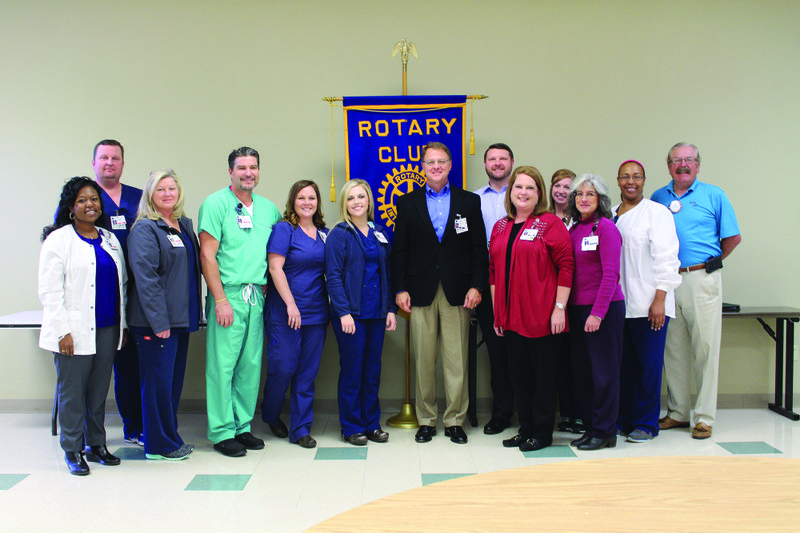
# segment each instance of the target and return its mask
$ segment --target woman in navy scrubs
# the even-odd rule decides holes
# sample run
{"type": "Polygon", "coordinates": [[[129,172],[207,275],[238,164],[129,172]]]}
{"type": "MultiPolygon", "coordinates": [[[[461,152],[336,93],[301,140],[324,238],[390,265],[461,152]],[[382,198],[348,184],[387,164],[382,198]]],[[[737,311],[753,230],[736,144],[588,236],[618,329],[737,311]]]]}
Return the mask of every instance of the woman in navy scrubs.
{"type": "Polygon", "coordinates": [[[384,229],[374,223],[374,202],[369,184],[360,178],[346,182],[340,194],[340,222],[331,230],[326,249],[326,272],[332,310],[332,325],[338,342],[340,358],[340,372],[338,384],[339,415],[343,439],[353,445],[365,445],[367,441],[386,442],[390,436],[380,426],[380,408],[378,394],[380,381],[382,352],[385,331],[396,329],[396,304],[390,294],[390,245],[384,229]]]}
{"type": "Polygon", "coordinates": [[[177,412],[184,381],[190,333],[198,330],[201,315],[199,246],[192,222],[183,212],[184,196],[183,187],[172,169],[153,171],[145,186],[138,212],[138,217],[128,237],[129,264],[133,275],[134,287],[130,292],[129,325],[138,349],[144,429],[143,436],[146,458],[151,459],[181,460],[188,457],[195,445],[184,443],[178,433],[177,412]]]}
{"type": "Polygon", "coordinates": [[[328,299],[325,280],[325,242],[327,230],[319,205],[319,189],[313,181],[301,180],[292,185],[283,218],[274,226],[267,245],[269,280],[265,308],[265,319],[267,343],[267,374],[262,405],[262,417],[275,435],[306,448],[314,448],[317,442],[310,434],[313,417],[314,382],[318,372],[329,319],[328,299]],[[280,418],[286,395],[290,387],[290,425],[288,430],[280,418]]]}

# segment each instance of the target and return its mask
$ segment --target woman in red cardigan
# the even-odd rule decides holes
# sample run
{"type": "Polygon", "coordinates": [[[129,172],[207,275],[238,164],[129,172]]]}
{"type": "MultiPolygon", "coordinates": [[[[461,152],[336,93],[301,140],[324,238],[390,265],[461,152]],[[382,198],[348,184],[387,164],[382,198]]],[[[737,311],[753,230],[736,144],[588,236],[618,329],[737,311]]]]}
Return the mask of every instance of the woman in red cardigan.
{"type": "Polygon", "coordinates": [[[538,450],[551,445],[556,409],[556,347],[554,335],[567,330],[565,308],[571,288],[574,262],[570,236],[561,220],[548,211],[545,184],[540,172],[533,166],[522,166],[514,169],[507,187],[505,204],[508,215],[495,224],[490,241],[490,285],[495,312],[495,329],[498,335],[507,338],[510,374],[518,407],[520,430],[516,436],[503,441],[504,447],[517,447],[522,451],[538,450]]]}

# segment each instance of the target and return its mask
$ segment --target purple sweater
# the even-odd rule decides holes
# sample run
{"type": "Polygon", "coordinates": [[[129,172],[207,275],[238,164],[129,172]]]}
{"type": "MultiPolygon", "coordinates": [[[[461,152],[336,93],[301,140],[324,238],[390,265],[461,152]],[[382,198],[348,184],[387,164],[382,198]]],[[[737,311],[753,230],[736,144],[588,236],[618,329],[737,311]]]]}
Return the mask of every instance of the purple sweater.
{"type": "Polygon", "coordinates": [[[625,300],[619,283],[622,240],[620,233],[613,221],[607,218],[602,218],[598,221],[593,217],[588,220],[577,223],[570,230],[575,260],[574,276],[569,301],[569,305],[592,305],[591,314],[603,319],[611,301],[625,300]],[[591,235],[596,222],[598,227],[593,234],[599,238],[597,248],[591,252],[582,250],[583,239],[591,235]]]}

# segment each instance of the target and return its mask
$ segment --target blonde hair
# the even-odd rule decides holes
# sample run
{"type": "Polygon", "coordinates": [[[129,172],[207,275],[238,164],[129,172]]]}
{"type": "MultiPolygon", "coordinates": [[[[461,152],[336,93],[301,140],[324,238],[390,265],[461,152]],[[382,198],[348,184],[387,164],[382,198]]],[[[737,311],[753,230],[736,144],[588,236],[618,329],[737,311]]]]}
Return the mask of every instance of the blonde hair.
{"type": "Polygon", "coordinates": [[[347,223],[347,224],[352,226],[352,221],[347,209],[347,199],[352,189],[357,186],[361,186],[366,192],[369,202],[367,213],[367,220],[370,222],[374,221],[374,202],[372,192],[369,183],[362,179],[351,179],[345,183],[340,192],[340,216],[339,220],[347,223]]]}
{"type": "Polygon", "coordinates": [[[173,169],[164,169],[151,172],[147,181],[144,187],[142,196],[139,205],[136,221],[143,219],[158,220],[164,218],[155,206],[152,199],[155,191],[159,183],[166,178],[171,178],[175,183],[178,193],[178,198],[173,209],[172,218],[177,220],[184,215],[183,207],[184,205],[184,189],[173,169]]]}

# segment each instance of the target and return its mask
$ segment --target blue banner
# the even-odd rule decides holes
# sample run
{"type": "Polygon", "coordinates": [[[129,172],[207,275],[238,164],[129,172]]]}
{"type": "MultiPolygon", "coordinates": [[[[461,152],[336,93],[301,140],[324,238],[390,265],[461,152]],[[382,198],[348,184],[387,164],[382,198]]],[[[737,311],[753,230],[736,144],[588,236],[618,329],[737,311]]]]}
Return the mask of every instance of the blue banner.
{"type": "Polygon", "coordinates": [[[393,234],[396,198],[424,185],[425,177],[421,162],[421,147],[430,142],[437,141],[447,145],[452,154],[452,168],[448,179],[453,186],[466,188],[466,165],[465,126],[466,96],[400,96],[378,97],[343,97],[345,132],[347,179],[361,178],[370,183],[375,200],[376,220],[387,228],[389,235],[393,234]]]}

